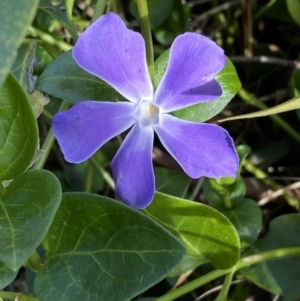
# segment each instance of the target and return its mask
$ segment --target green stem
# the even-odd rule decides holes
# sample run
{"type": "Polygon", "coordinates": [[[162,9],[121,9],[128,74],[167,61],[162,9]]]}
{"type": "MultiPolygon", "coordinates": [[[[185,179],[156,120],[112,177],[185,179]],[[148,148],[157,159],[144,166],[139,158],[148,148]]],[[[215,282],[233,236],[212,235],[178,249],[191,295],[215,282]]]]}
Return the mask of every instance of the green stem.
{"type": "Polygon", "coordinates": [[[91,192],[92,185],[93,173],[93,166],[92,162],[88,161],[87,176],[86,175],[85,186],[85,192],[91,192]]]}
{"type": "Polygon", "coordinates": [[[166,294],[160,297],[155,299],[154,301],[172,301],[191,291],[192,291],[211,281],[224,275],[231,272],[231,270],[215,270],[211,272],[185,284],[178,288],[169,292],[166,294]]]}
{"type": "Polygon", "coordinates": [[[29,33],[34,37],[36,37],[50,44],[58,47],[63,51],[67,51],[73,47],[69,44],[63,41],[58,40],[56,39],[51,35],[38,29],[33,27],[29,27],[29,33]]]}
{"type": "MultiPolygon", "coordinates": [[[[38,161],[34,164],[33,169],[42,169],[48,157],[52,147],[55,140],[55,138],[53,134],[52,128],[51,127],[42,146],[42,148],[44,151],[43,155],[42,155],[38,161]]],[[[70,104],[70,103],[64,100],[63,101],[58,111],[59,112],[63,111],[69,108],[70,104]]]]}
{"type": "Polygon", "coordinates": [[[146,55],[148,70],[153,84],[154,82],[154,58],[153,45],[152,38],[150,21],[148,9],[147,0],[137,0],[137,3],[139,16],[141,27],[142,34],[144,38],[146,47],[146,55]]]}
{"type": "Polygon", "coordinates": [[[102,175],[104,179],[110,187],[110,188],[114,190],[115,188],[114,180],[112,178],[108,172],[99,164],[95,158],[91,157],[90,159],[91,161],[97,169],[101,175],[102,175]]]}
{"type": "Polygon", "coordinates": [[[0,298],[12,300],[27,301],[40,301],[37,297],[25,295],[26,294],[14,292],[0,291],[0,298]]]}
{"type": "MultiPolygon", "coordinates": [[[[270,118],[276,123],[285,131],[296,141],[300,144],[300,134],[296,131],[284,120],[279,116],[277,115],[269,115],[270,118]]],[[[245,90],[241,89],[238,93],[241,98],[246,102],[262,110],[267,109],[269,108],[255,97],[245,90]]]]}
{"type": "Polygon", "coordinates": [[[35,250],[31,255],[29,258],[26,263],[30,268],[32,270],[35,272],[37,272],[43,265],[43,261],[38,252],[35,250]]]}
{"type": "Polygon", "coordinates": [[[233,276],[235,272],[235,270],[232,270],[231,272],[226,275],[224,283],[223,282],[222,288],[216,299],[213,301],[222,301],[227,300],[227,298],[230,286],[231,285],[233,276]]]}
{"type": "Polygon", "coordinates": [[[300,247],[293,247],[289,248],[284,248],[266,251],[258,254],[249,256],[241,259],[235,266],[228,270],[215,270],[192,281],[160,297],[155,299],[154,301],[172,301],[192,291],[209,282],[229,273],[234,273],[238,270],[257,263],[264,262],[268,260],[277,259],[285,257],[300,256],[300,247]]]}
{"type": "Polygon", "coordinates": [[[94,12],[94,14],[92,18],[92,22],[93,22],[97,19],[102,15],[104,14],[106,8],[107,2],[107,0],[98,0],[95,7],[94,12]]]}

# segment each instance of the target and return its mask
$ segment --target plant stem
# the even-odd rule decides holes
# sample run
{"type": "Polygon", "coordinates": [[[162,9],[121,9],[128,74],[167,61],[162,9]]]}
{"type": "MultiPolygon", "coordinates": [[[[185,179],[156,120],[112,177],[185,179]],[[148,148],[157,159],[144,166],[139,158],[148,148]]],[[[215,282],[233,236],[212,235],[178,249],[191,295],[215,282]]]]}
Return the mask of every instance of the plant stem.
{"type": "Polygon", "coordinates": [[[150,21],[148,9],[147,0],[137,0],[137,3],[139,16],[141,27],[142,34],[144,38],[146,47],[146,55],[148,70],[153,84],[154,82],[154,60],[153,45],[152,38],[150,21]]]}
{"type": "MultiPolygon", "coordinates": [[[[44,151],[43,155],[42,155],[38,161],[34,164],[33,169],[42,169],[48,157],[52,147],[55,140],[55,138],[53,134],[52,128],[51,127],[42,146],[42,148],[44,151]]],[[[63,111],[69,108],[70,104],[70,103],[64,100],[63,101],[58,111],[59,112],[63,111]]]]}
{"type": "MultiPolygon", "coordinates": [[[[284,120],[279,116],[277,115],[269,115],[270,118],[276,123],[285,131],[296,141],[300,144],[300,134],[296,131],[284,120]]],[[[270,108],[260,101],[254,96],[250,94],[250,93],[243,89],[241,89],[238,93],[241,98],[246,102],[262,110],[270,108]]]]}
{"type": "Polygon", "coordinates": [[[110,187],[110,188],[114,190],[115,188],[114,180],[112,178],[108,172],[99,164],[95,158],[91,157],[90,160],[94,165],[99,172],[110,187]]]}
{"type": "Polygon", "coordinates": [[[30,268],[32,270],[35,272],[37,272],[43,265],[43,261],[38,252],[35,250],[28,259],[26,263],[30,268]]]}
{"type": "Polygon", "coordinates": [[[92,22],[93,22],[97,19],[102,15],[104,14],[106,8],[107,2],[107,0],[98,0],[95,7],[94,12],[94,14],[92,18],[92,22]]]}
{"type": "Polygon", "coordinates": [[[300,247],[292,247],[288,248],[282,248],[263,252],[243,258],[238,262],[235,266],[228,270],[215,270],[192,281],[176,289],[171,291],[164,295],[160,297],[155,299],[154,301],[172,301],[207,283],[229,273],[234,274],[238,270],[254,264],[274,259],[279,259],[285,257],[300,256],[300,247]]]}
{"type": "Polygon", "coordinates": [[[216,299],[213,301],[222,301],[227,300],[227,298],[230,286],[231,285],[233,276],[235,272],[235,270],[232,270],[231,272],[226,275],[224,283],[223,282],[222,288],[216,299]]]}
{"type": "Polygon", "coordinates": [[[27,301],[40,301],[37,297],[25,295],[26,294],[14,292],[0,291],[0,298],[12,300],[27,301]]]}

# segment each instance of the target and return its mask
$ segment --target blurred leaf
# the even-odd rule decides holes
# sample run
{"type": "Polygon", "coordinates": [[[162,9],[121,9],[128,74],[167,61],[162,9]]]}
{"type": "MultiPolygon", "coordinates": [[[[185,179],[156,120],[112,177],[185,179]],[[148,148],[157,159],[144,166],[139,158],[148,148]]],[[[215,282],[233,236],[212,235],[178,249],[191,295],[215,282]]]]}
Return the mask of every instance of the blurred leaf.
{"type": "Polygon", "coordinates": [[[0,262],[0,289],[2,289],[8,285],[14,280],[18,273],[18,271],[12,271],[3,265],[4,264],[0,262]]]}
{"type": "Polygon", "coordinates": [[[190,184],[191,180],[188,176],[181,172],[170,170],[163,168],[155,168],[154,170],[155,176],[156,190],[163,193],[179,197],[184,198],[187,192],[187,190],[190,184]]]}
{"type": "Polygon", "coordinates": [[[144,212],[148,215],[156,220],[164,227],[173,234],[180,239],[187,249],[187,256],[171,273],[172,276],[181,274],[197,267],[199,265],[211,261],[214,266],[219,269],[227,269],[231,267],[238,261],[240,252],[240,246],[238,236],[232,224],[221,214],[216,210],[208,206],[198,203],[166,195],[157,192],[153,201],[150,205],[144,212]]]}
{"type": "Polygon", "coordinates": [[[36,83],[36,88],[44,92],[60,98],[65,99],[73,103],[77,103],[86,100],[100,100],[115,101],[123,98],[115,90],[95,76],[85,71],[76,64],[72,57],[72,50],[70,50],[60,56],[47,67],[38,79],[36,83]]]}
{"type": "Polygon", "coordinates": [[[40,115],[42,111],[44,106],[48,104],[49,98],[43,95],[41,92],[34,90],[34,83],[36,79],[33,75],[33,70],[35,63],[36,65],[35,51],[38,41],[36,40],[29,40],[25,39],[22,44],[18,50],[18,54],[11,71],[15,76],[18,80],[26,94],[35,116],[36,118],[40,115]]]}
{"type": "Polygon", "coordinates": [[[31,254],[38,246],[46,235],[61,200],[61,189],[58,181],[54,175],[50,172],[45,170],[31,170],[11,182],[3,196],[0,199],[1,204],[0,215],[1,226],[0,229],[0,261],[4,263],[9,268],[14,271],[18,270],[22,264],[26,261],[31,254]]]}
{"type": "Polygon", "coordinates": [[[68,18],[70,19],[68,20],[72,20],[72,14],[75,1],[76,0],[65,0],[65,4],[68,18]]]}
{"type": "MultiPolygon", "coordinates": [[[[202,122],[207,120],[211,118],[223,110],[223,109],[234,96],[237,92],[240,89],[241,85],[234,67],[230,60],[228,58],[226,65],[222,71],[214,77],[216,78],[222,89],[223,93],[219,98],[211,102],[196,104],[180,110],[175,112],[174,111],[174,115],[180,118],[185,119],[191,121],[202,122]]],[[[169,55],[169,50],[167,50],[156,60],[155,65],[155,84],[157,87],[161,79],[164,74],[167,67],[169,55]]]]}
{"type": "MultiPolygon", "coordinates": [[[[300,298],[300,256],[296,257],[288,257],[271,260],[253,265],[241,270],[244,275],[257,285],[272,293],[296,298],[300,298]]],[[[300,246],[300,238],[299,234],[300,222],[300,214],[289,214],[280,216],[271,221],[268,233],[264,237],[260,239],[252,246],[246,250],[243,257],[257,254],[266,251],[300,246]]]]}
{"type": "Polygon", "coordinates": [[[183,245],[172,235],[151,219],[138,211],[112,199],[85,193],[66,193],[45,240],[44,245],[47,251],[47,256],[45,264],[37,273],[34,283],[35,294],[43,301],[93,300],[104,301],[110,300],[119,301],[127,301],[164,278],[176,264],[181,261],[185,253],[183,245]]]}
{"type": "Polygon", "coordinates": [[[1,101],[0,112],[1,119],[0,120],[0,180],[9,180],[14,178],[26,171],[35,155],[38,147],[38,134],[36,121],[25,94],[18,82],[13,75],[9,74],[4,84],[0,90],[0,97],[1,101]]]}
{"type": "Polygon", "coordinates": [[[62,5],[60,4],[56,6],[52,5],[51,0],[40,0],[39,6],[39,10],[40,10],[48,14],[53,18],[57,19],[69,32],[74,40],[78,39],[77,38],[77,33],[74,28],[74,27],[69,18],[66,12],[66,8],[62,5]]]}
{"type": "Polygon", "coordinates": [[[28,27],[31,23],[35,15],[35,14],[39,0],[22,1],[0,0],[0,13],[1,27],[0,38],[1,42],[0,53],[0,87],[1,87],[14,61],[17,54],[16,52],[27,32],[28,27]]]}
{"type": "MultiPolygon", "coordinates": [[[[154,28],[161,24],[168,16],[170,14],[172,7],[172,1],[174,0],[163,0],[165,1],[157,0],[148,0],[147,3],[148,3],[148,7],[150,20],[151,27],[154,28]]],[[[132,0],[129,5],[129,10],[132,15],[137,19],[139,19],[138,10],[136,0],[132,0]]]]}
{"type": "Polygon", "coordinates": [[[242,119],[255,118],[259,117],[263,117],[280,113],[300,108],[300,97],[297,97],[278,105],[271,108],[265,109],[257,112],[231,117],[226,118],[218,121],[221,122],[233,120],[242,119]]]}
{"type": "Polygon", "coordinates": [[[296,23],[300,26],[300,1],[298,0],[286,0],[286,2],[287,8],[291,16],[296,23]]]}
{"type": "Polygon", "coordinates": [[[293,96],[296,97],[300,97],[300,70],[295,70],[293,73],[291,80],[291,84],[293,96]]]}

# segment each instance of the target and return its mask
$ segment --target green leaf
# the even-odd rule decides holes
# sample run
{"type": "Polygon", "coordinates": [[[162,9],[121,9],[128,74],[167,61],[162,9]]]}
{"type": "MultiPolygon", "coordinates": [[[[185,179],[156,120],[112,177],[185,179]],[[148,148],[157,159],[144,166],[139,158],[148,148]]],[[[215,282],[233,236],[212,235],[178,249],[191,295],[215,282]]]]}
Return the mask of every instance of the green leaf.
{"type": "Polygon", "coordinates": [[[175,196],[184,198],[186,194],[191,181],[191,179],[183,173],[181,172],[170,170],[163,168],[155,168],[154,170],[155,176],[156,190],[163,193],[175,196]]]}
{"type": "Polygon", "coordinates": [[[0,262],[0,289],[2,289],[8,285],[14,280],[18,273],[18,271],[12,271],[6,267],[5,267],[3,263],[0,262]]]}
{"type": "Polygon", "coordinates": [[[6,180],[13,179],[26,171],[35,155],[38,147],[38,134],[36,121],[25,94],[21,87],[13,75],[9,74],[4,84],[0,90],[0,173],[0,180],[6,180]]]}
{"type": "Polygon", "coordinates": [[[223,92],[221,96],[217,99],[211,102],[197,104],[183,109],[175,112],[175,116],[184,119],[191,121],[200,122],[206,121],[210,119],[222,111],[224,108],[236,94],[241,87],[241,83],[240,82],[234,66],[231,61],[227,57],[227,61],[226,65],[222,71],[214,77],[221,87],[223,92]]]}
{"type": "Polygon", "coordinates": [[[286,2],[287,8],[291,16],[296,23],[300,26],[300,1],[298,0],[286,0],[286,2]]]}
{"type": "Polygon", "coordinates": [[[257,238],[259,234],[261,228],[262,222],[262,214],[260,208],[254,200],[245,198],[246,199],[233,199],[232,202],[233,207],[229,209],[224,207],[222,208],[218,207],[219,211],[225,215],[231,222],[235,227],[237,231],[241,241],[243,247],[248,244],[252,244],[257,238]]]}
{"type": "Polygon", "coordinates": [[[34,83],[36,79],[33,75],[33,69],[36,62],[35,52],[38,41],[36,40],[24,40],[22,44],[18,50],[18,54],[11,71],[18,80],[26,94],[35,116],[36,118],[42,113],[43,107],[49,103],[49,98],[43,95],[40,91],[34,90],[34,83]]]}
{"type": "Polygon", "coordinates": [[[85,193],[66,193],[63,197],[62,203],[45,240],[44,245],[47,251],[46,263],[37,273],[34,283],[35,294],[43,301],[95,300],[102,301],[112,300],[117,301],[127,301],[156,283],[165,277],[175,265],[181,261],[185,253],[184,248],[180,242],[158,224],[140,212],[112,199],[85,193]]]}
{"type": "Polygon", "coordinates": [[[40,10],[48,14],[53,18],[57,19],[69,32],[74,40],[78,39],[77,38],[77,33],[74,28],[74,27],[66,13],[66,9],[61,5],[60,4],[56,6],[52,5],[51,0],[40,0],[39,6],[39,10],[40,10]]]}
{"type": "Polygon", "coordinates": [[[27,32],[28,27],[31,23],[35,15],[35,14],[39,0],[26,1],[22,1],[0,0],[0,13],[1,27],[0,38],[1,42],[0,53],[0,87],[1,87],[12,65],[17,54],[16,52],[27,32]]]}
{"type": "MultiPolygon", "coordinates": [[[[217,99],[211,102],[196,104],[180,110],[175,112],[174,111],[174,115],[180,118],[185,119],[190,121],[203,122],[211,118],[216,115],[223,110],[223,109],[235,95],[239,89],[240,89],[241,85],[234,67],[231,61],[227,57],[227,61],[226,65],[222,71],[214,77],[218,82],[222,88],[223,94],[217,99]]],[[[164,74],[167,67],[169,55],[169,50],[167,50],[156,60],[155,65],[155,79],[154,77],[155,86],[159,86],[158,85],[161,79],[164,74]]]]}
{"type": "Polygon", "coordinates": [[[115,90],[95,76],[85,71],[76,64],[72,57],[72,50],[70,50],[60,56],[47,67],[38,79],[36,83],[36,88],[44,92],[60,98],[65,99],[73,103],[77,103],[86,100],[100,100],[115,101],[123,98],[115,90]]]}
{"type": "Polygon", "coordinates": [[[72,14],[75,1],[76,0],[65,0],[65,4],[68,18],[70,20],[72,20],[72,14]]]}
{"type": "Polygon", "coordinates": [[[235,229],[228,219],[216,210],[208,206],[198,203],[166,195],[160,193],[156,193],[153,202],[144,212],[156,220],[169,231],[181,240],[187,249],[187,255],[183,262],[172,271],[172,276],[181,274],[197,267],[199,265],[211,261],[214,266],[219,269],[227,269],[233,266],[239,259],[240,248],[239,239],[235,229]]]}
{"type": "Polygon", "coordinates": [[[244,119],[252,118],[263,117],[293,110],[298,109],[300,108],[300,97],[296,97],[279,105],[266,109],[257,112],[231,117],[229,117],[218,121],[221,122],[227,121],[231,120],[244,119]]]}
{"type": "Polygon", "coordinates": [[[300,70],[295,70],[293,73],[291,80],[291,84],[293,96],[296,97],[300,97],[300,70]]]}
{"type": "MultiPolygon", "coordinates": [[[[288,296],[294,298],[300,298],[300,288],[299,284],[300,280],[300,257],[284,257],[252,265],[240,271],[253,282],[264,289],[273,293],[276,294],[288,296]]],[[[300,225],[300,214],[289,214],[278,217],[271,222],[268,233],[261,239],[260,239],[243,254],[245,257],[269,250],[283,249],[287,249],[291,247],[300,247],[300,241],[299,231],[300,225]]],[[[282,250],[282,255],[284,255],[284,251],[282,250]]]]}
{"type": "Polygon", "coordinates": [[[50,172],[45,170],[32,170],[13,180],[0,200],[0,219],[1,223],[0,232],[0,261],[15,272],[24,263],[41,242],[45,236],[59,205],[61,198],[61,189],[58,181],[54,175],[50,172]]]}
{"type": "MultiPolygon", "coordinates": [[[[165,1],[157,0],[148,0],[148,6],[150,21],[151,27],[154,28],[161,24],[169,15],[171,11],[172,7],[172,0],[163,0],[165,1]]],[[[130,13],[137,19],[139,19],[138,10],[136,0],[132,0],[130,3],[129,8],[130,13]]]]}

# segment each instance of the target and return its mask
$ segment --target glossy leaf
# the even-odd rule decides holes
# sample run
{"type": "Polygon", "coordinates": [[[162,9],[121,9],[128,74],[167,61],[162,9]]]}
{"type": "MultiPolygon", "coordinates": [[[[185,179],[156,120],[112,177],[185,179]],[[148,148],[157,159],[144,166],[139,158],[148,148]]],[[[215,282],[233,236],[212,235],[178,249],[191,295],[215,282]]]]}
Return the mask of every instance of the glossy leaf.
{"type": "Polygon", "coordinates": [[[104,197],[83,193],[66,193],[52,225],[44,242],[45,247],[48,253],[45,264],[37,273],[34,283],[34,291],[40,300],[47,301],[59,300],[63,301],[72,300],[127,301],[165,277],[175,265],[181,261],[185,253],[184,247],[176,238],[147,216],[117,201],[104,197]]]}
{"type": "Polygon", "coordinates": [[[38,147],[38,135],[36,121],[25,94],[18,82],[13,75],[10,74],[7,78],[4,84],[0,90],[0,117],[0,180],[6,180],[13,179],[26,171],[35,155],[38,147]]]}
{"type": "Polygon", "coordinates": [[[157,192],[153,201],[145,211],[145,213],[156,220],[169,231],[181,240],[187,249],[187,255],[183,262],[174,269],[171,275],[178,275],[195,268],[201,264],[211,261],[214,266],[219,269],[227,269],[233,266],[239,258],[240,248],[239,239],[235,229],[228,219],[221,214],[216,210],[208,206],[198,203],[166,195],[157,192]]]}
{"type": "Polygon", "coordinates": [[[12,271],[6,267],[5,267],[3,263],[0,262],[0,289],[2,289],[8,285],[14,280],[18,273],[18,271],[12,271]]]}
{"type": "Polygon", "coordinates": [[[114,101],[120,99],[124,99],[115,90],[101,80],[85,71],[77,65],[73,59],[71,49],[60,56],[47,67],[38,79],[36,83],[36,88],[44,92],[60,98],[65,99],[73,103],[77,103],[86,100],[103,100],[114,101]]]}
{"type": "MultiPolygon", "coordinates": [[[[172,8],[173,0],[163,0],[165,1],[157,0],[148,0],[148,6],[150,21],[151,27],[154,28],[161,24],[168,16],[170,13],[172,8]]],[[[129,8],[130,13],[137,19],[139,18],[137,5],[136,0],[132,0],[130,3],[129,8]]]]}
{"type": "Polygon", "coordinates": [[[43,95],[40,91],[34,90],[34,83],[36,79],[33,75],[33,69],[36,62],[35,52],[38,41],[36,40],[24,40],[18,51],[17,57],[12,67],[11,71],[18,80],[22,87],[28,99],[34,113],[35,117],[37,117],[42,113],[43,107],[49,103],[49,98],[43,95]]]}
{"type": "Polygon", "coordinates": [[[1,223],[0,232],[0,261],[15,272],[23,264],[44,238],[51,223],[61,200],[61,189],[58,181],[54,175],[50,172],[45,170],[32,170],[13,180],[0,200],[1,207],[0,212],[0,219],[1,223]]]}
{"type": "MultiPolygon", "coordinates": [[[[211,118],[216,115],[223,110],[223,109],[235,95],[239,89],[240,89],[241,85],[234,67],[230,60],[227,57],[227,62],[225,67],[220,73],[215,76],[215,78],[219,83],[222,89],[223,93],[219,98],[211,102],[194,105],[188,107],[175,112],[174,111],[174,115],[180,118],[185,119],[190,121],[203,122],[211,118]]],[[[167,50],[156,60],[155,65],[155,84],[157,87],[164,73],[168,63],[169,50],[167,50]]]]}
{"type": "Polygon", "coordinates": [[[65,7],[60,4],[56,6],[52,5],[51,0],[40,0],[39,6],[39,10],[40,10],[48,14],[52,17],[58,20],[69,32],[74,40],[78,39],[77,38],[77,34],[72,23],[71,22],[66,12],[66,11],[65,7]]]}
{"type": "Polygon", "coordinates": [[[184,198],[187,192],[187,190],[190,184],[191,180],[188,176],[181,172],[170,170],[163,168],[155,168],[154,170],[155,176],[156,190],[163,193],[179,197],[184,198]]]}
{"type": "Polygon", "coordinates": [[[220,120],[218,121],[221,122],[233,120],[244,119],[262,117],[281,113],[286,112],[292,110],[299,109],[300,107],[300,97],[297,97],[278,105],[271,108],[265,109],[257,112],[241,115],[230,117],[220,120]]]}
{"type": "Polygon", "coordinates": [[[1,42],[0,53],[0,87],[1,87],[13,63],[16,56],[16,52],[27,32],[28,27],[31,23],[35,15],[35,14],[39,0],[22,1],[0,0],[0,13],[1,27],[0,38],[1,42]]]}
{"type": "MultiPolygon", "coordinates": [[[[294,298],[300,298],[300,288],[299,284],[300,280],[300,256],[296,257],[292,257],[278,258],[253,265],[241,270],[243,274],[257,285],[275,294],[287,296],[294,298]]],[[[263,238],[259,240],[245,252],[243,257],[245,257],[269,250],[283,249],[287,249],[291,247],[300,247],[300,241],[299,231],[300,225],[300,214],[289,214],[278,217],[271,222],[268,233],[263,238]]],[[[283,250],[280,254],[284,254],[283,250]]]]}

